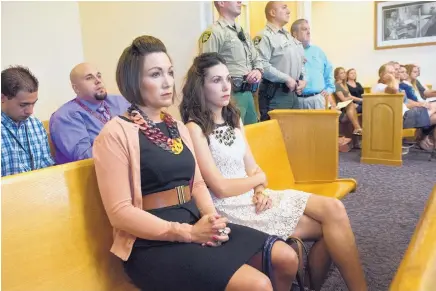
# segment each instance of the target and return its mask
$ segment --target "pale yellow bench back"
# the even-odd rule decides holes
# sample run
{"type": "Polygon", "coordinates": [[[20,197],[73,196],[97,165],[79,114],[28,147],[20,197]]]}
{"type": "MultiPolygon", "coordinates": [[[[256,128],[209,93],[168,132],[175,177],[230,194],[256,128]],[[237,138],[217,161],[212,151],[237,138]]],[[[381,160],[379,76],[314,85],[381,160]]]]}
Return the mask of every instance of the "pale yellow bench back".
{"type": "Polygon", "coordinates": [[[49,127],[49,121],[42,121],[44,128],[46,131],[51,154],[54,159],[55,157],[55,147],[52,141],[50,132],[49,127]]]}
{"type": "Polygon", "coordinates": [[[247,139],[257,164],[262,168],[268,178],[268,187],[275,189],[289,189],[294,183],[294,177],[289,162],[286,147],[282,135],[280,127],[277,120],[271,120],[267,121],[249,125],[244,127],[247,139]]]}
{"type": "Polygon", "coordinates": [[[424,210],[421,216],[406,252],[390,287],[390,291],[431,291],[436,289],[436,185],[435,185],[424,210]]]}
{"type": "Polygon", "coordinates": [[[80,290],[93,291],[121,291],[136,290],[129,283],[123,271],[121,261],[109,252],[112,241],[112,230],[102,204],[98,189],[93,160],[81,161],[2,178],[2,291],[76,291],[80,290]]]}

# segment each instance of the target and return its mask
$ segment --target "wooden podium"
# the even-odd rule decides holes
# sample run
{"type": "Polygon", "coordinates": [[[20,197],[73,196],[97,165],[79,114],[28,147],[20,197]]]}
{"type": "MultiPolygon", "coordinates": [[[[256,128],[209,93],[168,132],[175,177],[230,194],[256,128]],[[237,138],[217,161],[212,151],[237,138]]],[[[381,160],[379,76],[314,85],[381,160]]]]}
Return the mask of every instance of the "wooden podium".
{"type": "Polygon", "coordinates": [[[363,94],[363,125],[362,148],[361,162],[371,164],[380,164],[398,166],[402,166],[402,149],[403,117],[402,110],[404,94],[392,94],[379,93],[375,94],[363,94]]]}

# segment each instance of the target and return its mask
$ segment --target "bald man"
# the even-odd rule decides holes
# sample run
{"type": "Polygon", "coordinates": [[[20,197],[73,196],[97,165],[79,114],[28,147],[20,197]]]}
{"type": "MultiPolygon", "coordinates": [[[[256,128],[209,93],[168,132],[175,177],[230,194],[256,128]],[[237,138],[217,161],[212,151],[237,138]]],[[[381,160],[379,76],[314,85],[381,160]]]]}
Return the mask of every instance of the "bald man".
{"type": "Polygon", "coordinates": [[[71,84],[76,96],[58,109],[50,118],[50,132],[51,138],[56,150],[55,160],[57,164],[61,164],[86,159],[92,157],[92,146],[95,138],[103,127],[112,117],[123,114],[130,105],[124,97],[116,95],[108,95],[102,79],[102,74],[98,71],[96,67],[88,63],[81,63],[74,67],[70,74],[70,78],[71,84]]]}
{"type": "Polygon", "coordinates": [[[271,1],[266,4],[265,10],[265,14],[267,21],[265,28],[255,37],[253,41],[258,52],[264,68],[264,74],[262,82],[259,89],[259,109],[262,121],[269,120],[268,111],[275,109],[299,109],[299,103],[297,93],[301,93],[305,86],[303,71],[304,65],[304,52],[302,44],[291,35],[284,27],[289,21],[290,15],[290,11],[286,2],[276,1],[271,1]]]}

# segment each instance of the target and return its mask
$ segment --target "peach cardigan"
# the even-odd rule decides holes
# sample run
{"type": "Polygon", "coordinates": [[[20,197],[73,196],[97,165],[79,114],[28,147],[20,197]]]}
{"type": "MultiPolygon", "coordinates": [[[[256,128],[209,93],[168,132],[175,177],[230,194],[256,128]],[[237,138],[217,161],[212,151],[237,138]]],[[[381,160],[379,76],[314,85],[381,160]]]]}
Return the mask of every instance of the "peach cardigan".
{"type": "MultiPolygon", "coordinates": [[[[106,124],[95,140],[93,146],[93,156],[99,189],[105,210],[114,229],[114,241],[110,251],[126,262],[130,255],[134,243],[137,237],[153,240],[191,242],[190,232],[193,227],[189,224],[165,221],[147,212],[142,210],[142,201],[140,167],[139,128],[136,124],[126,121],[119,117],[115,117],[106,124]]],[[[202,215],[216,212],[213,202],[196,163],[194,178],[192,185],[192,194],[202,215]]],[[[195,154],[189,132],[183,123],[177,121],[180,134],[183,141],[195,157],[195,154]]]]}

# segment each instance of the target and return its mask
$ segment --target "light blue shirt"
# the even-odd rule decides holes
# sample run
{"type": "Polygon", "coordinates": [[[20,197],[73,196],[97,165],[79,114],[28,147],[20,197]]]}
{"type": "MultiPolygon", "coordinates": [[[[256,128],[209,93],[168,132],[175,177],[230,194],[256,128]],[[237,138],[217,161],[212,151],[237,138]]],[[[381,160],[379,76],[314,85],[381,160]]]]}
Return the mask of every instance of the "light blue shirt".
{"type": "Polygon", "coordinates": [[[310,45],[304,49],[306,62],[304,66],[305,70],[305,78],[307,83],[305,88],[302,94],[312,94],[321,92],[322,90],[326,90],[330,94],[334,93],[335,89],[333,73],[333,69],[331,64],[328,60],[324,52],[318,47],[313,45],[310,45]]]}

